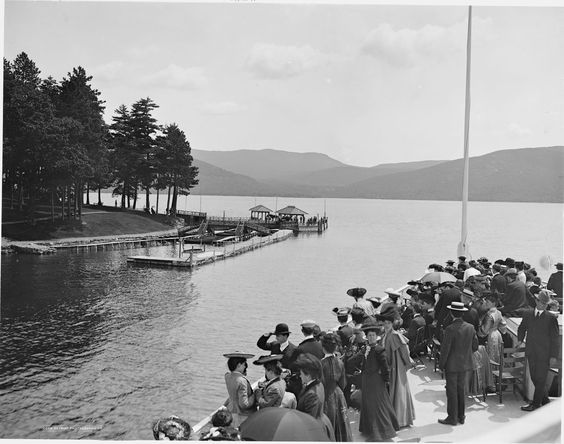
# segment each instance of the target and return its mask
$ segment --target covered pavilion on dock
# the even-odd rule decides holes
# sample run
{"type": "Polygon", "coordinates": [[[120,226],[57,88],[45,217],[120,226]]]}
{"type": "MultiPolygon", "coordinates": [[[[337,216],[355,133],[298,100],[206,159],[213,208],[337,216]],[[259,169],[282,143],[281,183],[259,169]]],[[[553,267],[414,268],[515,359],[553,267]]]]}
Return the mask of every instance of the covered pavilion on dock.
{"type": "Polygon", "coordinates": [[[263,205],[258,205],[248,210],[251,212],[251,219],[259,219],[266,220],[267,216],[273,212],[272,210],[268,208],[263,205]]]}
{"type": "Polygon", "coordinates": [[[301,223],[305,223],[305,217],[308,213],[294,206],[287,206],[275,212],[282,218],[285,216],[290,216],[288,217],[293,218],[295,217],[299,222],[301,218],[301,223]]]}

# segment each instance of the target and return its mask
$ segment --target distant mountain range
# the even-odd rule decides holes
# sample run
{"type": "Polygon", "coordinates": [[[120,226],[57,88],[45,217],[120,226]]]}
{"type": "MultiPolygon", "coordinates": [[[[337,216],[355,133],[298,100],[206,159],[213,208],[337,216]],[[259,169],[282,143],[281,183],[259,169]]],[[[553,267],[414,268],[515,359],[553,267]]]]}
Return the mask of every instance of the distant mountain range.
{"type": "MultiPolygon", "coordinates": [[[[347,165],[321,153],[297,153],[271,149],[259,150],[209,151],[192,149],[195,164],[199,169],[199,184],[191,194],[299,197],[326,197],[428,200],[461,200],[462,190],[463,159],[448,161],[436,160],[378,165],[373,167],[358,167],[347,165]]],[[[475,201],[511,201],[564,203],[564,146],[502,150],[470,158],[469,199],[475,201]]]]}

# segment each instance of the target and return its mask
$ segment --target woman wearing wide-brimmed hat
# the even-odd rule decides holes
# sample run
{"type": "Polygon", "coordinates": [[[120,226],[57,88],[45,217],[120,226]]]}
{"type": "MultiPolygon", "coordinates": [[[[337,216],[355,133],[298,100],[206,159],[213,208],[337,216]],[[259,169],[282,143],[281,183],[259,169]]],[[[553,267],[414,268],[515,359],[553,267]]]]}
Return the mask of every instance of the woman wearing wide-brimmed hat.
{"type": "Polygon", "coordinates": [[[373,316],[375,313],[375,309],[372,303],[364,299],[364,295],[365,295],[367,291],[365,288],[358,287],[354,288],[347,289],[347,294],[355,299],[355,302],[353,304],[353,308],[357,307],[363,310],[367,316],[373,316]]]}
{"type": "Polygon", "coordinates": [[[395,436],[399,426],[388,390],[390,374],[384,347],[380,343],[383,330],[382,324],[370,319],[362,328],[366,335],[368,342],[365,352],[362,368],[362,393],[359,432],[371,441],[381,441],[388,440],[395,436]]]}
{"type": "Polygon", "coordinates": [[[383,344],[386,352],[386,356],[390,367],[390,395],[392,402],[400,427],[404,427],[412,425],[415,418],[415,414],[413,402],[407,376],[407,370],[412,367],[413,363],[410,357],[407,338],[397,330],[394,330],[394,321],[397,319],[398,311],[396,307],[389,305],[376,316],[378,320],[383,322],[384,330],[383,344]]]}
{"type": "Polygon", "coordinates": [[[283,357],[282,353],[276,355],[270,355],[262,356],[252,363],[256,365],[263,365],[265,369],[265,373],[266,383],[259,383],[259,387],[255,390],[255,394],[257,401],[258,409],[269,407],[280,407],[282,403],[286,390],[286,382],[281,378],[282,368],[280,361],[283,357]]]}
{"type": "Polygon", "coordinates": [[[229,401],[228,408],[233,416],[233,426],[237,427],[251,414],[256,411],[256,399],[250,383],[246,376],[248,364],[247,359],[251,358],[255,355],[238,352],[230,353],[222,355],[228,359],[227,365],[230,371],[224,375],[227,389],[229,396],[229,401]]]}

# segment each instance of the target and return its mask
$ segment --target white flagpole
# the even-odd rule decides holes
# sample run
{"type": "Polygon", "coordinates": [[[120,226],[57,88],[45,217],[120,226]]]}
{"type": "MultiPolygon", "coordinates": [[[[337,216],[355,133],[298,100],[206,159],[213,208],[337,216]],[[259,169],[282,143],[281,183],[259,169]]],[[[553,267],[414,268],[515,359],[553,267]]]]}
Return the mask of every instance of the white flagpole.
{"type": "Polygon", "coordinates": [[[470,109],[470,83],[471,61],[471,34],[472,12],[472,6],[469,6],[468,24],[467,47],[466,82],[465,107],[464,147],[464,166],[463,179],[462,202],[462,216],[461,239],[457,251],[459,256],[463,255],[470,259],[469,246],[467,242],[468,231],[467,226],[468,183],[469,179],[469,137],[470,109]]]}

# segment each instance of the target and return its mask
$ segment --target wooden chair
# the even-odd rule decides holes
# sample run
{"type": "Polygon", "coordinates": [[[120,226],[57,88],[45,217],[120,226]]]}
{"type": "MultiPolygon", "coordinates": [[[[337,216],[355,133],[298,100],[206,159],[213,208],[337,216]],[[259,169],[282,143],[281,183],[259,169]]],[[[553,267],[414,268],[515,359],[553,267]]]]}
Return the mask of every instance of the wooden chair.
{"type": "Polygon", "coordinates": [[[493,369],[492,372],[496,385],[496,390],[499,396],[499,403],[502,404],[503,392],[507,389],[507,385],[511,384],[513,393],[517,389],[522,397],[523,395],[522,391],[518,384],[523,384],[524,382],[526,361],[525,354],[525,347],[521,347],[517,348],[504,348],[501,354],[499,363],[490,359],[490,364],[498,367],[497,369],[493,369]]]}
{"type": "MultiPolygon", "coordinates": [[[[440,335],[440,327],[434,327],[428,324],[427,329],[427,335],[428,347],[430,351],[430,357],[434,362],[434,370],[436,373],[440,358],[440,352],[441,344],[438,335],[440,335]]],[[[441,376],[444,377],[442,370],[441,372],[441,376]]]]}
{"type": "Polygon", "coordinates": [[[421,365],[425,365],[422,360],[422,356],[429,356],[428,349],[427,334],[427,330],[426,326],[422,326],[417,329],[416,336],[413,346],[411,348],[411,357],[417,362],[421,365]]]}

